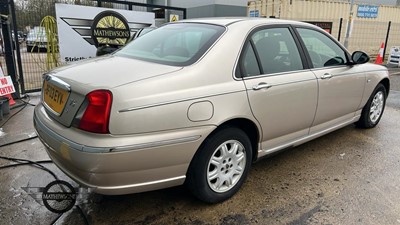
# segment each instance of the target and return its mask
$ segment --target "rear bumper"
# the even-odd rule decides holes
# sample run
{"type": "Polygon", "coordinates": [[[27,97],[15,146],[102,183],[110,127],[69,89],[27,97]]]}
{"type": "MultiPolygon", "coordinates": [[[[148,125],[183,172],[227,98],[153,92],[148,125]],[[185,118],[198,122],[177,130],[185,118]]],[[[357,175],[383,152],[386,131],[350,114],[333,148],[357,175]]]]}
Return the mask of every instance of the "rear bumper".
{"type": "Polygon", "coordinates": [[[184,183],[186,173],[191,160],[204,139],[216,127],[210,126],[193,128],[152,134],[125,136],[100,135],[91,137],[103,139],[98,143],[104,143],[105,139],[110,139],[110,143],[117,143],[116,139],[122,139],[118,142],[125,144],[120,146],[89,146],[75,142],[67,138],[62,131],[73,129],[62,127],[48,116],[40,103],[35,109],[34,116],[34,125],[40,139],[43,143],[49,156],[60,169],[79,184],[93,189],[94,192],[109,195],[113,195],[133,193],[153,190],[180,185],[184,183]],[[176,137],[171,140],[171,134],[176,137]],[[144,143],[143,140],[153,140],[144,143]]]}

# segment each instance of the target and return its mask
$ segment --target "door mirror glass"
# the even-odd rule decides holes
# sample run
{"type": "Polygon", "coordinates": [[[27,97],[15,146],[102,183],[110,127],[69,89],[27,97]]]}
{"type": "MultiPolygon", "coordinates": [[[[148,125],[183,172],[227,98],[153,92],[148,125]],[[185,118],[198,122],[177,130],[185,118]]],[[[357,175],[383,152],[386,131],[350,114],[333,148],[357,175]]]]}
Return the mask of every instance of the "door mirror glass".
{"type": "Polygon", "coordinates": [[[363,64],[369,62],[370,58],[365,52],[359,51],[355,51],[352,55],[352,59],[355,64],[363,64]]]}

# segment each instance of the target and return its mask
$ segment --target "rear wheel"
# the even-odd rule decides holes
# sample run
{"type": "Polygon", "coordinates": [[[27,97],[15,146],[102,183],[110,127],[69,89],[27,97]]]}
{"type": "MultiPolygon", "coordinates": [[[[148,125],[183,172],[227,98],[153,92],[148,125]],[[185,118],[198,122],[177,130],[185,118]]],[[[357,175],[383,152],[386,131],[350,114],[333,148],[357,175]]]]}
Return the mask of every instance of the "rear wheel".
{"type": "Polygon", "coordinates": [[[192,193],[201,200],[210,203],[215,203],[223,201],[234,195],[239,189],[246,179],[252,160],[252,152],[250,140],[246,134],[240,129],[231,127],[227,127],[220,130],[206,139],[199,150],[196,154],[189,168],[187,180],[187,184],[192,193]]]}
{"type": "Polygon", "coordinates": [[[379,122],[382,116],[385,107],[386,99],[386,89],[382,84],[378,84],[367,103],[366,104],[363,109],[359,120],[356,124],[358,127],[363,128],[372,128],[376,126],[379,122]]]}

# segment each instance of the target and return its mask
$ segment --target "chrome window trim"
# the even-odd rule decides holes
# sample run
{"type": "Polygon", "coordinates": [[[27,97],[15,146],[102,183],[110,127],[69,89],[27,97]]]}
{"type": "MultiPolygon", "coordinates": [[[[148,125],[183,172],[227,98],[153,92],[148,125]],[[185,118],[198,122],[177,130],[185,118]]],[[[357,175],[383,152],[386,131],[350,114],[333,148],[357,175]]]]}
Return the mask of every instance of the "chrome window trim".
{"type": "MultiPolygon", "coordinates": [[[[260,28],[264,27],[265,29],[278,28],[287,28],[290,30],[292,26],[294,31],[295,29],[292,24],[284,23],[280,23],[278,24],[260,24],[256,26],[249,30],[245,36],[244,40],[242,42],[241,47],[236,57],[235,64],[233,68],[232,75],[233,79],[236,81],[242,81],[250,77],[243,77],[240,78],[236,77],[236,72],[238,68],[241,54],[243,51],[245,44],[248,39],[249,35],[254,31],[260,28]]],[[[252,75],[251,78],[257,77],[274,76],[287,74],[292,73],[296,73],[299,71],[310,71],[310,68],[305,68],[301,70],[295,70],[276,73],[264,74],[253,76],[252,75]]],[[[305,54],[302,49],[297,48],[300,55],[305,54]]],[[[296,38],[297,34],[295,33],[293,34],[291,33],[294,40],[296,42],[296,38]]],[[[301,46],[297,46],[297,42],[295,47],[299,47],[301,46]]],[[[304,59],[301,56],[302,60],[304,59]]]]}

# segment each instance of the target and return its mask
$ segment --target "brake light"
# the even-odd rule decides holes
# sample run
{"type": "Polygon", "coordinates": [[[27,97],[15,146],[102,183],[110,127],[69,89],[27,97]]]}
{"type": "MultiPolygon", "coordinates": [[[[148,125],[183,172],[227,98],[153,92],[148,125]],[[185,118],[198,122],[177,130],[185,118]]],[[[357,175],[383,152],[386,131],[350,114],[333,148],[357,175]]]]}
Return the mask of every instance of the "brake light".
{"type": "Polygon", "coordinates": [[[95,133],[109,133],[108,129],[110,112],[111,110],[112,96],[111,92],[106,90],[97,90],[89,93],[86,97],[88,100],[88,105],[80,121],[79,128],[83,130],[95,133]]]}

